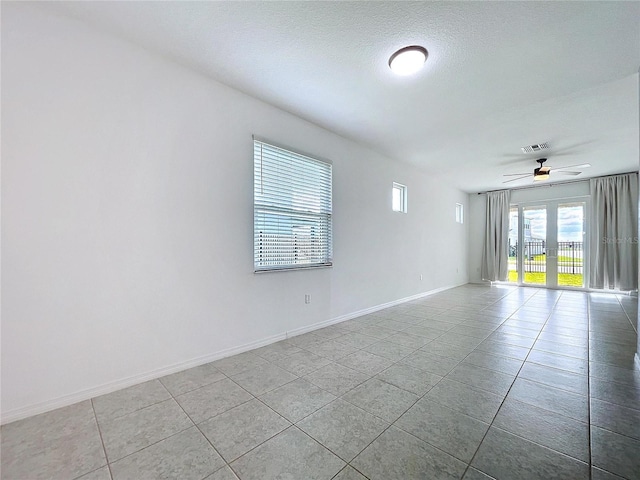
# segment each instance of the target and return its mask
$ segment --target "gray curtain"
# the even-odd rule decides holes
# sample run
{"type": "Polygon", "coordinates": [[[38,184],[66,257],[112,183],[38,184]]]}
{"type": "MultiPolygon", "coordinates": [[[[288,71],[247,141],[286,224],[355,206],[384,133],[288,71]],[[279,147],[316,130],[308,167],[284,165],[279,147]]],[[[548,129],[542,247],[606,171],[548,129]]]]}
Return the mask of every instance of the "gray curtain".
{"type": "Polygon", "coordinates": [[[590,287],[600,289],[636,290],[638,285],[638,175],[634,173],[590,179],[591,207],[591,240],[590,287]]]}
{"type": "Polygon", "coordinates": [[[492,192],[487,193],[486,208],[486,223],[485,236],[482,260],[482,279],[492,281],[506,281],[508,274],[508,243],[509,225],[510,193],[509,189],[504,191],[492,192]]]}

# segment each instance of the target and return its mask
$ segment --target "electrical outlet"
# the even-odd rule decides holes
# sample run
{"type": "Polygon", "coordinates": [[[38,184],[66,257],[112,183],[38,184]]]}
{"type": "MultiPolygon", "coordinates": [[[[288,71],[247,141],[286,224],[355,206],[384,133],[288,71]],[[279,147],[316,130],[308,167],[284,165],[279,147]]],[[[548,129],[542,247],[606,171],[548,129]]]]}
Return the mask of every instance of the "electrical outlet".
{"type": "Polygon", "coordinates": [[[309,294],[305,294],[305,304],[310,304],[311,300],[311,295],[309,294]]]}
{"type": "Polygon", "coordinates": [[[420,281],[424,280],[423,279],[423,274],[420,274],[420,281]]]}

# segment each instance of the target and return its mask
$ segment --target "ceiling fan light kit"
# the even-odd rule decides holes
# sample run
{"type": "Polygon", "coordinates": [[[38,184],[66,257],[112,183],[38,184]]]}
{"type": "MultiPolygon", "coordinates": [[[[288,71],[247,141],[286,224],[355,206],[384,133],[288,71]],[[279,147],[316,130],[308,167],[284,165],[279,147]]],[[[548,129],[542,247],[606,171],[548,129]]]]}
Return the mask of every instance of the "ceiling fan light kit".
{"type": "MultiPolygon", "coordinates": [[[[570,168],[587,168],[591,166],[589,163],[558,168],[554,168],[550,166],[544,166],[544,164],[547,160],[547,158],[541,158],[536,160],[536,161],[540,166],[534,169],[533,176],[533,181],[536,182],[548,180],[552,172],[555,174],[578,175],[582,173],[581,171],[569,171],[570,168]]],[[[530,176],[532,174],[522,173],[517,174],[505,174],[502,176],[514,176],[519,177],[513,179],[504,181],[503,183],[508,183],[524,179],[530,176]]]]}
{"type": "Polygon", "coordinates": [[[546,162],[547,158],[542,158],[537,160],[540,165],[540,167],[534,169],[534,181],[541,181],[546,180],[550,178],[550,167],[543,166],[544,162],[546,162]]]}

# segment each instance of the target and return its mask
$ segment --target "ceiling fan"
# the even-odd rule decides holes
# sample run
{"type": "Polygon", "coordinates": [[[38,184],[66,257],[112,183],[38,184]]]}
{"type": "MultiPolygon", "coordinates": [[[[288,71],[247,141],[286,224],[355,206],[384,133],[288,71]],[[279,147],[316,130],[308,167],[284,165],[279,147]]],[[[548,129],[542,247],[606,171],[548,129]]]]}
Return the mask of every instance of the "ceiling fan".
{"type": "MultiPolygon", "coordinates": [[[[541,158],[536,160],[540,167],[535,168],[533,174],[533,181],[541,181],[548,180],[551,174],[574,175],[578,175],[582,173],[582,171],[573,171],[568,169],[577,168],[587,168],[591,166],[589,163],[574,165],[558,168],[554,168],[550,166],[545,166],[544,164],[547,160],[547,158],[541,158]]],[[[529,173],[517,173],[515,174],[506,174],[502,176],[515,176],[516,178],[505,181],[501,183],[507,183],[523,179],[532,175],[529,173]]]]}

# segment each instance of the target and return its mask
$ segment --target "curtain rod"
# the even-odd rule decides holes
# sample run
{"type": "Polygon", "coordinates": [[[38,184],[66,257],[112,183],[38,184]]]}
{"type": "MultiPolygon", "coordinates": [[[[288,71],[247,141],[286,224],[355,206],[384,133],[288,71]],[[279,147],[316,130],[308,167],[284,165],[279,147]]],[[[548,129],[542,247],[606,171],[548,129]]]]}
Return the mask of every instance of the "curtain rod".
{"type": "Polygon", "coordinates": [[[571,180],[560,182],[550,183],[546,184],[532,185],[517,187],[509,189],[499,189],[482,192],[478,192],[477,195],[481,195],[494,192],[505,190],[519,190],[535,188],[543,188],[545,187],[550,188],[556,186],[576,183],[588,181],[592,178],[603,178],[629,174],[638,174],[638,171],[630,171],[617,174],[608,175],[596,177],[592,177],[581,179],[571,180]]]}

